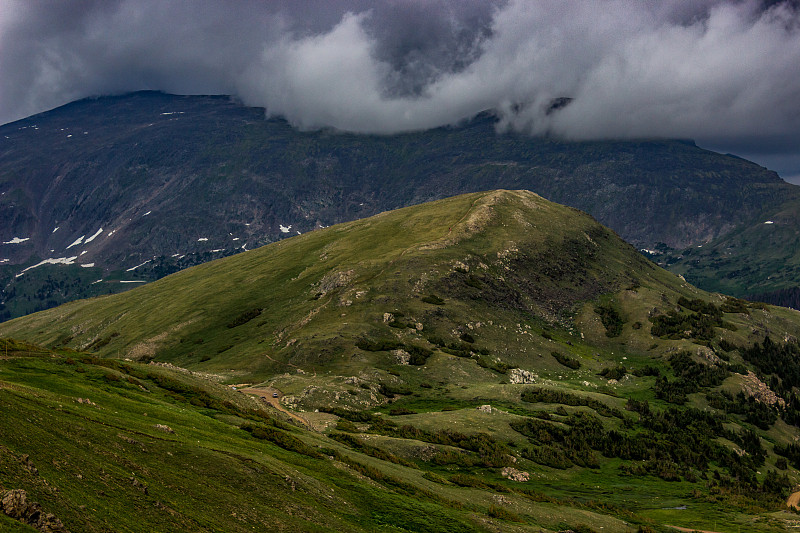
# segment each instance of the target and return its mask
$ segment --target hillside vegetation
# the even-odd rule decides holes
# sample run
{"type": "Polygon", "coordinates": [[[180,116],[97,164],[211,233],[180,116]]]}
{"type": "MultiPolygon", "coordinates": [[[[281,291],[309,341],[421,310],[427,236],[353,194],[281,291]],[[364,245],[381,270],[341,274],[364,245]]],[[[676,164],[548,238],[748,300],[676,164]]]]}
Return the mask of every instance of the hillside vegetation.
{"type": "Polygon", "coordinates": [[[703,292],[658,267],[589,216],[522,190],[467,194],[309,233],[186,270],[122,294],[75,302],[0,325],[0,335],[36,344],[7,341],[0,365],[2,489],[22,489],[74,531],[178,529],[236,531],[267,526],[288,531],[670,531],[669,525],[717,531],[788,531],[798,519],[784,504],[798,482],[800,317],[796,312],[703,292]]]}

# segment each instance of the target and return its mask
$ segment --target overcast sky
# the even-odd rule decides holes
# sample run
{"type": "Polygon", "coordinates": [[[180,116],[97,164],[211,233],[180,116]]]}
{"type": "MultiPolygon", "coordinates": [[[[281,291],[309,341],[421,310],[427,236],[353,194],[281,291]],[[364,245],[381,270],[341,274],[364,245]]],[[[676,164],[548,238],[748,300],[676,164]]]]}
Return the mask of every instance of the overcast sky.
{"type": "Polygon", "coordinates": [[[458,121],[490,108],[498,111],[504,127],[577,139],[656,137],[694,138],[702,146],[747,157],[778,171],[784,178],[800,180],[800,8],[797,2],[755,1],[629,1],[349,0],[286,1],[203,0],[0,0],[0,123],[6,123],[87,96],[153,89],[182,94],[233,94],[247,104],[266,107],[268,114],[284,116],[300,128],[333,127],[350,131],[387,133],[428,128],[458,121]],[[554,98],[573,98],[566,107],[547,113],[554,98]]]}

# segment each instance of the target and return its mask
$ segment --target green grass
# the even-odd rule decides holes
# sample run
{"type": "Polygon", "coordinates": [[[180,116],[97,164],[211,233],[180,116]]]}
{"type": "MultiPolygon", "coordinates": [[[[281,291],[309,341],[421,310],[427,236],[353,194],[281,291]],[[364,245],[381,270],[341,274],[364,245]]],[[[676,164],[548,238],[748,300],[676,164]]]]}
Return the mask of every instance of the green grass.
{"type": "MultiPolygon", "coordinates": [[[[780,495],[758,497],[756,488],[777,461],[773,445],[791,442],[798,430],[780,420],[761,435],[767,458],[763,467],[725,456],[715,447],[707,466],[676,465],[679,481],[665,481],[665,468],[631,474],[644,460],[604,456],[596,446],[612,431],[632,440],[655,431],[662,446],[669,431],[653,430],[626,408],[628,400],[645,401],[656,415],[677,409],[686,417],[710,408],[704,394],[713,390],[740,391],[744,378],[734,377],[691,393],[683,407],[655,397],[656,376],[635,374],[647,366],[676,381],[669,359],[686,350],[695,364],[750,366],[736,350],[726,350],[727,363],[713,359],[721,343],[747,345],[769,333],[775,340],[800,335],[800,322],[791,311],[770,307],[723,315],[722,323],[737,327],[712,327],[709,339],[653,337],[650,318],[668,313],[683,298],[723,305],[725,298],[699,290],[655,266],[589,217],[527,193],[502,191],[456,197],[318,231],[187,270],[120,295],[70,304],[0,325],[0,333],[54,348],[56,353],[11,341],[0,343],[0,387],[0,444],[13,452],[2,465],[0,485],[24,488],[75,530],[99,531],[121,523],[129,531],[160,529],[245,531],[277,524],[287,530],[417,531],[482,530],[501,525],[509,530],[562,530],[587,524],[622,533],[631,525],[701,527],[720,517],[718,531],[774,530],[775,523],[758,522],[781,508],[780,495]],[[315,424],[315,432],[294,427],[287,416],[224,385],[248,382],[280,390],[282,405],[315,424]],[[600,425],[593,444],[540,442],[583,422],[600,425]],[[533,446],[590,453],[595,459],[564,465],[525,451],[533,446]],[[756,472],[755,485],[727,485],[715,479],[756,472]],[[336,408],[359,413],[337,427],[335,415],[314,412],[336,408]],[[512,482],[501,474],[506,465],[529,474],[528,482],[512,482]],[[29,476],[15,459],[28,453],[41,475],[29,476]],[[549,399],[526,396],[533,389],[557,392],[549,399]],[[478,479],[475,487],[440,480],[478,479]],[[405,356],[425,354],[412,365],[400,364],[405,356]],[[328,438],[339,426],[353,437],[328,438]],[[581,364],[566,368],[552,353],[581,364]],[[147,364],[149,360],[176,365],[186,370],[147,364]],[[175,433],[159,432],[155,424],[169,425],[175,433]],[[609,379],[608,368],[627,368],[609,379]],[[524,427],[552,428],[534,434],[524,427]]],[[[704,432],[693,426],[684,433],[731,449],[737,432],[752,428],[741,415],[714,411],[725,423],[704,432]]],[[[800,481],[797,470],[787,470],[791,484],[800,481]]]]}

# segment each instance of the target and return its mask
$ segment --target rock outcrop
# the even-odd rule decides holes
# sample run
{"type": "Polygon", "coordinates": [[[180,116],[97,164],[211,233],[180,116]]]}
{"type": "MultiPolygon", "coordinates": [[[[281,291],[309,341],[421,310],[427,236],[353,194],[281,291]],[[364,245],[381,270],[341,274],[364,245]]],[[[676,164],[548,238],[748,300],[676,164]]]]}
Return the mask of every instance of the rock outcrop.
{"type": "Polygon", "coordinates": [[[61,521],[52,514],[44,512],[38,502],[32,502],[28,501],[26,490],[18,489],[3,491],[0,495],[0,510],[6,515],[23,523],[31,526],[43,533],[69,533],[61,521]]]}

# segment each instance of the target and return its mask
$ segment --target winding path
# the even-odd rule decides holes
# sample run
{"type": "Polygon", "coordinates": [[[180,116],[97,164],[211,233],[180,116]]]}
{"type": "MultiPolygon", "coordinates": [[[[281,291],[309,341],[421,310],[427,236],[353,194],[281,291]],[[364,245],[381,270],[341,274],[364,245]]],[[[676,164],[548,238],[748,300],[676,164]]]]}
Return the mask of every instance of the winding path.
{"type": "Polygon", "coordinates": [[[261,400],[283,413],[300,422],[308,428],[313,428],[312,424],[307,419],[288,410],[280,404],[280,397],[273,397],[274,392],[280,394],[280,391],[271,387],[266,387],[262,388],[258,387],[249,387],[240,389],[239,390],[244,393],[257,396],[260,396],[261,400]]]}

